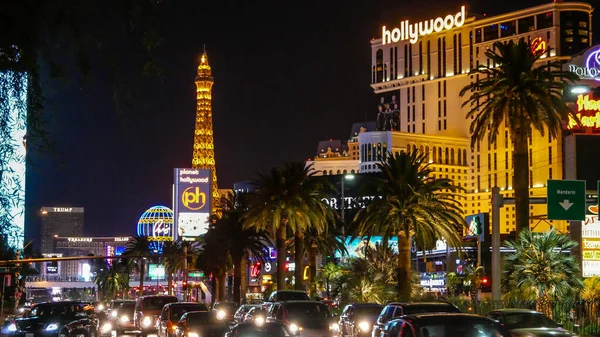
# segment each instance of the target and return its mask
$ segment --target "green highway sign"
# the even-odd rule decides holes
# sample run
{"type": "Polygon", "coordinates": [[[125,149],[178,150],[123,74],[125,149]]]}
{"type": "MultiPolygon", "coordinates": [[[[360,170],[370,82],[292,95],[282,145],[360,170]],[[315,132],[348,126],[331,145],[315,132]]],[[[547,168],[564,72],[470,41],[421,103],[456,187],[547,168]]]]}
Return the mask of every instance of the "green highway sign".
{"type": "Polygon", "coordinates": [[[194,272],[189,272],[189,277],[203,277],[205,273],[197,271],[192,271],[194,272]]]}
{"type": "Polygon", "coordinates": [[[547,189],[547,209],[548,219],[553,220],[577,220],[584,221],[586,213],[586,182],[582,180],[548,180],[547,189]]]}

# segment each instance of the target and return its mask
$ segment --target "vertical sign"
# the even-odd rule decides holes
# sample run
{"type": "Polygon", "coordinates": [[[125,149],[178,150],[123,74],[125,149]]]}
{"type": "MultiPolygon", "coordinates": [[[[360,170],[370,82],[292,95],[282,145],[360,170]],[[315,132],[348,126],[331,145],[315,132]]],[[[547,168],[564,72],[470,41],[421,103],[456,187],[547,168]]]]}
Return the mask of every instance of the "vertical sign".
{"type": "Polygon", "coordinates": [[[174,170],[175,191],[174,210],[175,223],[177,227],[177,235],[181,237],[197,237],[206,233],[208,228],[211,210],[211,196],[212,191],[211,170],[204,169],[179,168],[174,170]]]}

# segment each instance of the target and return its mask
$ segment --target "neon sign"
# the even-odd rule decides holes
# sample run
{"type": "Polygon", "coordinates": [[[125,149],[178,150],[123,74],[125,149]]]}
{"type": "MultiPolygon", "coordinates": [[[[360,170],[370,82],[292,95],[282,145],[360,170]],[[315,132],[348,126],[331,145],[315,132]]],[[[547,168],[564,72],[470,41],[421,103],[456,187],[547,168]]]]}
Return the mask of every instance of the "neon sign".
{"type": "Polygon", "coordinates": [[[585,60],[585,66],[581,66],[573,64],[569,64],[569,71],[574,73],[581,78],[594,79],[600,81],[600,48],[593,51],[589,54],[585,60]]]}
{"type": "Polygon", "coordinates": [[[441,17],[413,24],[410,23],[409,20],[402,21],[399,28],[393,28],[390,32],[385,25],[382,28],[382,44],[395,43],[399,41],[410,40],[410,44],[415,44],[418,40],[419,37],[430,35],[434,32],[438,33],[444,30],[449,30],[453,28],[464,26],[465,16],[465,6],[461,6],[461,11],[453,15],[449,14],[443,18],[441,17]]]}
{"type": "Polygon", "coordinates": [[[589,94],[587,95],[579,94],[576,103],[577,107],[577,113],[576,115],[580,122],[580,126],[577,122],[571,115],[569,118],[569,122],[567,128],[568,130],[575,129],[581,126],[591,128],[600,128],[600,100],[590,99],[589,94]],[[584,113],[589,111],[596,111],[595,115],[584,115],[584,113]]]}
{"type": "Polygon", "coordinates": [[[533,54],[538,55],[545,53],[547,50],[547,43],[541,37],[537,37],[531,41],[530,46],[531,50],[533,54]]]}

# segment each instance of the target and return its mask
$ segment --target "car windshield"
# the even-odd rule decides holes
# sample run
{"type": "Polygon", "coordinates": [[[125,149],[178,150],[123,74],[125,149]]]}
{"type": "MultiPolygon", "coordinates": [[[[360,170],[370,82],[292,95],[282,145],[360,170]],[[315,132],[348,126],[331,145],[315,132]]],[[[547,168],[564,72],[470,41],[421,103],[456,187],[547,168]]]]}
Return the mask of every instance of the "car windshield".
{"type": "Polygon", "coordinates": [[[276,296],[277,296],[277,301],[283,301],[302,300],[309,300],[309,298],[307,294],[303,292],[299,291],[295,292],[278,292],[276,296]]]}
{"type": "Polygon", "coordinates": [[[32,308],[30,312],[27,315],[27,317],[40,317],[60,315],[64,315],[69,316],[78,313],[84,313],[83,308],[78,304],[45,304],[41,305],[38,305],[32,308]]]}
{"type": "Polygon", "coordinates": [[[207,313],[201,312],[203,313],[188,313],[188,325],[191,327],[210,325],[223,324],[223,322],[218,320],[213,313],[211,313],[205,312],[207,313]]]}
{"type": "Polygon", "coordinates": [[[218,310],[224,310],[233,312],[236,308],[236,304],[232,302],[221,302],[215,304],[215,309],[218,310]]]}
{"type": "Polygon", "coordinates": [[[354,311],[355,315],[362,316],[377,316],[381,313],[382,307],[380,306],[358,306],[354,308],[354,311]]]}
{"type": "Polygon", "coordinates": [[[250,311],[251,309],[256,307],[257,306],[248,305],[245,305],[241,306],[238,310],[239,313],[246,313],[250,311]]]}
{"type": "Polygon", "coordinates": [[[114,308],[118,308],[121,304],[125,302],[126,301],[117,300],[115,300],[111,302],[111,309],[114,308]]]}
{"type": "Polygon", "coordinates": [[[320,303],[288,303],[285,305],[285,309],[289,318],[294,319],[301,319],[305,318],[318,319],[323,319],[330,318],[329,312],[327,308],[324,304],[320,303]]]}
{"type": "Polygon", "coordinates": [[[249,324],[241,325],[236,328],[236,335],[240,337],[287,337],[291,335],[288,332],[282,325],[276,324],[270,324],[268,323],[260,327],[253,324],[249,324]]]}
{"type": "Polygon", "coordinates": [[[146,298],[144,299],[143,310],[161,310],[164,306],[166,304],[170,303],[177,302],[177,298],[173,297],[149,297],[151,298],[146,298]]]}
{"type": "Polygon", "coordinates": [[[408,305],[404,307],[404,315],[424,313],[439,312],[457,312],[455,313],[461,312],[457,308],[452,305],[446,304],[420,304],[416,305],[408,305]]]}
{"type": "Polygon", "coordinates": [[[172,306],[171,309],[171,321],[178,321],[181,317],[181,316],[187,312],[194,311],[208,311],[207,307],[205,305],[201,304],[193,305],[194,304],[190,305],[182,305],[172,306]]]}
{"type": "Polygon", "coordinates": [[[134,311],[135,307],[135,303],[123,303],[118,309],[118,313],[121,314],[132,314],[134,311]]]}
{"type": "Polygon", "coordinates": [[[256,308],[251,308],[248,313],[248,314],[257,315],[263,314],[263,316],[266,312],[267,311],[259,307],[254,307],[256,308]]]}
{"type": "Polygon", "coordinates": [[[498,330],[493,322],[491,322],[480,320],[465,320],[458,318],[454,320],[443,320],[446,322],[435,323],[435,320],[428,324],[423,324],[419,326],[420,336],[437,337],[451,336],[472,337],[497,337],[502,335],[498,330]]]}
{"type": "Polygon", "coordinates": [[[544,327],[551,328],[556,328],[560,326],[546,316],[540,313],[524,313],[511,313],[505,314],[505,325],[509,330],[521,328],[540,328],[544,327]]]}

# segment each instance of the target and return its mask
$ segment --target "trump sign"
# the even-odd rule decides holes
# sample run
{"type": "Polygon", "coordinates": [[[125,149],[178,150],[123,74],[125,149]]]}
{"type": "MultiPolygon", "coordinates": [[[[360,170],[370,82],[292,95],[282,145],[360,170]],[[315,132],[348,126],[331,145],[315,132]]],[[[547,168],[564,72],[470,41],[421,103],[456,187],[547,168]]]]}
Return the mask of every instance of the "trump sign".
{"type": "Polygon", "coordinates": [[[207,232],[211,209],[211,190],[212,186],[211,177],[211,171],[207,169],[178,168],[174,170],[174,211],[175,223],[177,227],[177,235],[181,237],[197,237],[207,232]]]}

